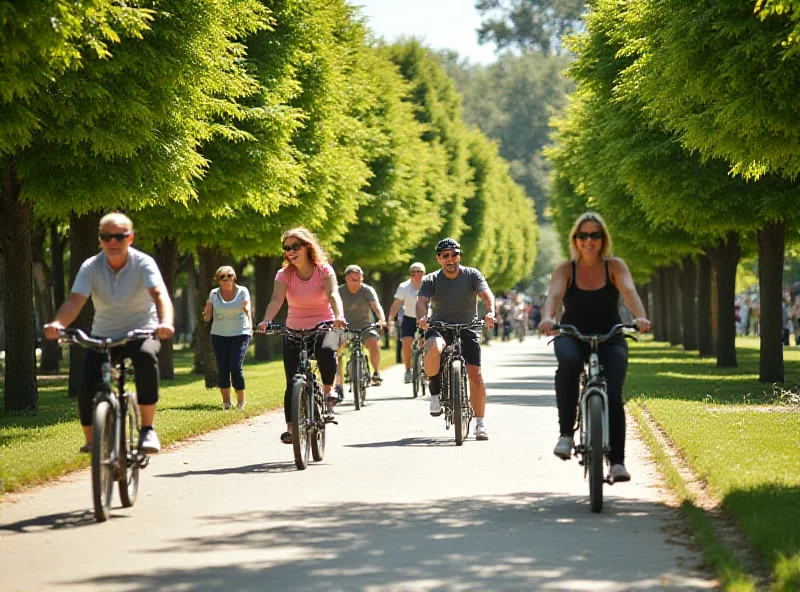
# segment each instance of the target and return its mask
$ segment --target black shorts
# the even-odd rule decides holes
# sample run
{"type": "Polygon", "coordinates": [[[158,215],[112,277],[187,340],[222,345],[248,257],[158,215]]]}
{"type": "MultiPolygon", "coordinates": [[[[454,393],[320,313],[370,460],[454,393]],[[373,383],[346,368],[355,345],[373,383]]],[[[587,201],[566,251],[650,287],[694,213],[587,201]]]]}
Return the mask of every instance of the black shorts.
{"type": "Polygon", "coordinates": [[[414,337],[416,330],[417,330],[416,319],[415,317],[404,316],[402,321],[401,328],[401,338],[414,337]]]}
{"type": "MultiPolygon", "coordinates": [[[[467,364],[481,367],[481,355],[480,336],[474,330],[464,329],[461,333],[462,354],[467,364]]],[[[452,344],[453,338],[453,331],[430,328],[426,331],[425,338],[426,340],[432,337],[443,337],[448,345],[452,344]]]]}

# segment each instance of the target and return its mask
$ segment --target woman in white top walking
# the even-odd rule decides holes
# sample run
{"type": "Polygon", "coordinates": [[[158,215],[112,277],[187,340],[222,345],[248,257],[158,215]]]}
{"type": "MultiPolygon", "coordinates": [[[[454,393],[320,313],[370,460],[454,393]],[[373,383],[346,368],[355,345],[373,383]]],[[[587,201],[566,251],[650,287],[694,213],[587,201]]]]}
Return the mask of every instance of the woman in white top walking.
{"type": "Polygon", "coordinates": [[[230,409],[231,405],[230,385],[236,390],[238,410],[242,410],[245,404],[245,384],[242,367],[251,336],[252,329],[251,298],[247,288],[236,284],[236,274],[231,266],[221,266],[214,275],[220,286],[212,290],[206,303],[203,315],[206,321],[213,319],[211,330],[211,340],[216,359],[218,371],[218,382],[224,409],[230,409]]]}

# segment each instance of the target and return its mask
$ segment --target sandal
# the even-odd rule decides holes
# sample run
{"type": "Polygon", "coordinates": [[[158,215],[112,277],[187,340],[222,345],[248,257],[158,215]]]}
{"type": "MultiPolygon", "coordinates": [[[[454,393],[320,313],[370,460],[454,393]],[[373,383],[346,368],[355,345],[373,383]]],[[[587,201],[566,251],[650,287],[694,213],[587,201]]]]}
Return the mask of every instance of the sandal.
{"type": "Polygon", "coordinates": [[[293,442],[292,433],[288,431],[287,431],[283,433],[282,433],[280,437],[281,442],[285,444],[292,444],[293,442]]]}

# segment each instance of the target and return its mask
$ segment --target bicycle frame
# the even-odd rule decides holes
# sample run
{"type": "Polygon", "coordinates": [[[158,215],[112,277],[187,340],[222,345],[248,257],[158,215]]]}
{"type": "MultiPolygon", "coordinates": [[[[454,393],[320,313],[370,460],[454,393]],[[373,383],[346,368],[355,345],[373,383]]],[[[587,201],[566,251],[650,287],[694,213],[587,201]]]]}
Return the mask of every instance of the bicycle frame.
{"type": "MultiPolygon", "coordinates": [[[[359,330],[347,328],[347,331],[350,335],[348,346],[350,350],[350,358],[347,366],[348,370],[352,367],[352,361],[354,356],[360,356],[367,360],[367,356],[364,353],[363,334],[380,327],[379,323],[374,322],[369,325],[359,330]]],[[[352,376],[348,376],[349,380],[346,382],[352,382],[352,376]]]]}

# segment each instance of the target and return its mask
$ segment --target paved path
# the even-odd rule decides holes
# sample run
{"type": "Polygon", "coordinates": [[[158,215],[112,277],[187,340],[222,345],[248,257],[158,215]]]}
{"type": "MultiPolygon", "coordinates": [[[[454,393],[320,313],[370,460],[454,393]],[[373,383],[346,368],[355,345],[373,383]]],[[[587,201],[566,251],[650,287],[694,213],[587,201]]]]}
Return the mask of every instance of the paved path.
{"type": "Polygon", "coordinates": [[[588,487],[576,462],[561,462],[550,454],[558,433],[553,388],[554,359],[544,340],[530,338],[524,343],[495,344],[483,350],[489,395],[487,423],[491,440],[456,446],[442,419],[427,416],[428,398],[413,400],[397,366],[386,373],[383,387],[370,389],[371,404],[356,412],[350,404],[339,408],[339,426],[330,426],[326,459],[301,472],[295,470],[289,447],[279,443],[283,413],[270,413],[160,453],[142,475],[139,498],[134,508],[113,507],[110,521],[96,525],[90,512],[90,474],[85,470],[33,491],[12,496],[0,506],[0,590],[232,592],[237,590],[346,591],[520,590],[573,591],[706,590],[716,583],[698,567],[699,553],[689,546],[677,512],[663,503],[663,492],[639,442],[629,435],[627,464],[634,481],[608,488],[604,512],[597,516],[588,511],[588,487]]]}

